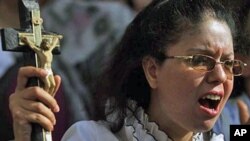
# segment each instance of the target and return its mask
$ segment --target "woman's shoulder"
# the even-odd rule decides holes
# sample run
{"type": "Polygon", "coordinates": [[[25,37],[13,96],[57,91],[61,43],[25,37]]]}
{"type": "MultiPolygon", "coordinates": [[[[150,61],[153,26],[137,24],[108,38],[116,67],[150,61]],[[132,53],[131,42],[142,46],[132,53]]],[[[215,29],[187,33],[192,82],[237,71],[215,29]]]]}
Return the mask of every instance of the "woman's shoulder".
{"type": "Polygon", "coordinates": [[[117,137],[111,132],[109,127],[105,122],[95,121],[89,120],[91,121],[79,121],[75,123],[67,130],[62,139],[62,141],[73,141],[77,140],[78,141],[110,141],[110,140],[114,141],[118,141],[117,137]]]}

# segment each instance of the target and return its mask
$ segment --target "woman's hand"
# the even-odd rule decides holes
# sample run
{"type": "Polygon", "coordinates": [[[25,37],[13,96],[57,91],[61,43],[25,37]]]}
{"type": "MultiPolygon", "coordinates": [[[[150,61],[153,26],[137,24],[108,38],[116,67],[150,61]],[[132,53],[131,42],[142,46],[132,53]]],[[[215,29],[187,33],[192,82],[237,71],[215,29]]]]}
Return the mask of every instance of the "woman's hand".
{"type": "Polygon", "coordinates": [[[241,124],[250,124],[250,117],[248,107],[242,100],[238,100],[237,103],[239,109],[240,119],[241,124]]]}
{"type": "MultiPolygon", "coordinates": [[[[15,141],[30,141],[31,131],[31,123],[37,123],[47,130],[52,131],[56,121],[55,117],[54,112],[59,112],[59,107],[54,97],[39,87],[26,87],[27,82],[30,77],[46,78],[48,72],[40,68],[30,67],[21,67],[18,73],[16,89],[14,93],[10,95],[9,100],[9,107],[12,115],[15,141]]],[[[53,92],[56,93],[59,87],[62,79],[58,76],[54,76],[56,84],[56,90],[53,92]]]]}

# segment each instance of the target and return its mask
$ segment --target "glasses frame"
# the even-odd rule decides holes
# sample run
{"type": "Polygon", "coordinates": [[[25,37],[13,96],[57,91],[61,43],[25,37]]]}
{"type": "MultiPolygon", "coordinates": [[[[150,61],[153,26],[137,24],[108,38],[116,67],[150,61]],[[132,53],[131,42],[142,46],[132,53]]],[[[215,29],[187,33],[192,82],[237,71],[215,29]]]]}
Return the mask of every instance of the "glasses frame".
{"type": "MultiPolygon", "coordinates": [[[[238,76],[242,75],[244,68],[245,67],[248,65],[240,60],[235,59],[233,60],[216,61],[216,59],[210,56],[201,54],[194,54],[196,55],[183,56],[166,56],[165,54],[165,59],[180,59],[185,61],[186,62],[192,63],[191,62],[194,57],[195,56],[201,56],[206,57],[213,60],[215,62],[213,66],[212,66],[210,70],[204,70],[204,72],[209,72],[213,71],[217,63],[218,64],[222,64],[224,69],[227,69],[225,68],[225,64],[227,61],[231,61],[235,62],[235,61],[239,62],[241,68],[241,72],[238,74],[234,74],[234,72],[232,71],[229,71],[232,75],[237,76],[238,76]]],[[[192,67],[194,70],[203,71],[195,68],[195,67],[189,66],[192,67]]],[[[232,69],[233,71],[233,66],[232,65],[232,69]]]]}

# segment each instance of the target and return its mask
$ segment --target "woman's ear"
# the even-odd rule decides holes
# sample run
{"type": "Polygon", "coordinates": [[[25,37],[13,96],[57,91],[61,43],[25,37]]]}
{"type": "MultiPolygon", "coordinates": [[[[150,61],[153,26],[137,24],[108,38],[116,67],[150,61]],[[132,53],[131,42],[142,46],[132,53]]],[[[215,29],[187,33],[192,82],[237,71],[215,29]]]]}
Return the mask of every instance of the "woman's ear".
{"type": "Polygon", "coordinates": [[[156,61],[153,57],[149,56],[145,56],[147,57],[144,57],[142,61],[142,65],[144,72],[146,78],[151,88],[153,89],[157,88],[157,76],[158,66],[156,61]]]}

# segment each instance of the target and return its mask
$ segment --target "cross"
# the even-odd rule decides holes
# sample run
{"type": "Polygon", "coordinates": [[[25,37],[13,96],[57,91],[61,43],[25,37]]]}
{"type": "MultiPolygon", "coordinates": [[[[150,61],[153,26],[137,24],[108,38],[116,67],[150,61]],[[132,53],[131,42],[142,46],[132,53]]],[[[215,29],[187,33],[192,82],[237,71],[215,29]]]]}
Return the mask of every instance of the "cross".
{"type": "MultiPolygon", "coordinates": [[[[20,25],[20,29],[16,29],[10,28],[1,29],[2,47],[4,51],[8,51],[23,52],[24,60],[24,65],[30,65],[38,67],[44,67],[40,64],[46,64],[43,60],[39,58],[40,55],[31,48],[33,47],[37,47],[37,49],[42,49],[40,44],[46,43],[53,47],[53,54],[59,54],[60,52],[59,48],[60,44],[59,40],[63,37],[55,33],[49,32],[45,32],[42,25],[43,21],[40,15],[39,5],[37,0],[18,0],[19,14],[20,25]]],[[[52,141],[51,131],[50,133],[37,124],[32,124],[32,128],[31,141],[52,141]]],[[[27,87],[32,86],[37,86],[44,87],[44,82],[36,78],[30,78],[28,82],[27,87]]]]}

